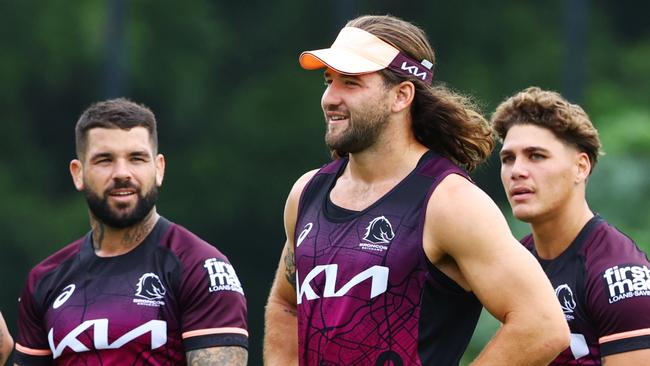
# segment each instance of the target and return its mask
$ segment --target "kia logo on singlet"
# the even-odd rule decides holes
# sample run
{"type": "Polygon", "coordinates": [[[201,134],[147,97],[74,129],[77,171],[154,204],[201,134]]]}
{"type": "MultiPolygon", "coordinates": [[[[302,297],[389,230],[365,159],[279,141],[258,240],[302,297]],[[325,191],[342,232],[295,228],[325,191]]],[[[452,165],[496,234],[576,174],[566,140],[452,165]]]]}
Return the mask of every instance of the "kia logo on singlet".
{"type": "Polygon", "coordinates": [[[389,244],[395,235],[393,231],[392,226],[386,217],[380,216],[373,219],[369,224],[366,229],[363,239],[371,243],[376,244],[389,244]]]}
{"type": "Polygon", "coordinates": [[[325,282],[322,295],[324,298],[333,297],[341,297],[348,293],[351,289],[367,279],[371,279],[370,299],[371,299],[387,291],[389,268],[384,266],[375,265],[359,273],[352,278],[336,291],[336,285],[338,274],[338,264],[330,264],[328,265],[319,265],[314,267],[305,277],[302,284],[299,279],[298,272],[296,272],[297,285],[297,303],[301,304],[303,295],[309,300],[317,299],[320,297],[311,286],[311,283],[319,274],[324,273],[325,277],[325,282]]]}

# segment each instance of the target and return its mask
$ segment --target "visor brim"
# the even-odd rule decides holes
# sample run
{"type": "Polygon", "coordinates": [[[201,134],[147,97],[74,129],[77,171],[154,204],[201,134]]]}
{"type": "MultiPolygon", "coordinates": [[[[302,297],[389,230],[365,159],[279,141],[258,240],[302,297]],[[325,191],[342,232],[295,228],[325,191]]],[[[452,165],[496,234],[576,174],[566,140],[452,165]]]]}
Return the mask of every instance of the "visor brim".
{"type": "Polygon", "coordinates": [[[346,74],[355,75],[369,73],[381,70],[389,66],[379,64],[357,54],[350,50],[339,48],[330,48],[303,52],[299,58],[299,63],[304,69],[311,70],[328,67],[342,74],[346,74]]]}

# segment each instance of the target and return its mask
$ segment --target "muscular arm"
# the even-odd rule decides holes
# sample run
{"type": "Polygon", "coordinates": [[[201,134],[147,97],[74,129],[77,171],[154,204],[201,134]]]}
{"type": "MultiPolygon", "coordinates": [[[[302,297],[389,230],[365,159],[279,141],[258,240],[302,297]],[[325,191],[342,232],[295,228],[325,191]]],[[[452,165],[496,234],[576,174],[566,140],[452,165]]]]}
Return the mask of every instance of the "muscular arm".
{"type": "Polygon", "coordinates": [[[504,324],[472,365],[546,365],[569,345],[569,330],[551,285],[537,262],[513,237],[502,214],[491,199],[479,189],[460,176],[450,175],[436,188],[428,205],[425,229],[424,247],[428,257],[435,264],[449,255],[458,266],[460,281],[474,292],[487,310],[504,324]]]}
{"type": "Polygon", "coordinates": [[[264,362],[268,366],[285,366],[298,365],[298,339],[296,311],[297,307],[296,298],[296,273],[294,253],[294,236],[297,217],[298,203],[303,188],[316,171],[312,171],[300,178],[293,187],[286,202],[284,214],[284,225],[287,239],[281,257],[265,310],[264,362]]]}
{"type": "Polygon", "coordinates": [[[12,338],[8,331],[5,321],[1,313],[0,314],[0,365],[4,365],[7,359],[13,348],[14,343],[12,338]]]}
{"type": "Polygon", "coordinates": [[[222,347],[214,347],[194,350],[186,353],[187,363],[191,366],[225,365],[226,366],[247,366],[248,353],[245,348],[237,346],[224,346],[222,347]]]}

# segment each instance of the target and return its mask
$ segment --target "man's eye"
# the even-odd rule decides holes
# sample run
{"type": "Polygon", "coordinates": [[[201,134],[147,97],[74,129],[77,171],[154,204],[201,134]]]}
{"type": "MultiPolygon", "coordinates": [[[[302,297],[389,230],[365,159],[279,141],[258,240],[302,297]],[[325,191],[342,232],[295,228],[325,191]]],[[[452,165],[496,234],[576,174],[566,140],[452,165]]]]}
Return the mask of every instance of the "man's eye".
{"type": "Polygon", "coordinates": [[[515,159],[511,156],[502,156],[501,159],[501,163],[504,164],[512,162],[515,159]]]}

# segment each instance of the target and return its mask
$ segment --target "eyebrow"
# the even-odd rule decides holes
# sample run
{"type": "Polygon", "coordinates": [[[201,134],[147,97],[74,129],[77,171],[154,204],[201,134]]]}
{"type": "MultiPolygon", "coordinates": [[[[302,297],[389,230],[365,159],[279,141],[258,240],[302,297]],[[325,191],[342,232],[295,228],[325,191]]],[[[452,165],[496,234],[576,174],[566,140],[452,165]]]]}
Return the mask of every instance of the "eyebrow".
{"type": "Polygon", "coordinates": [[[113,156],[113,154],[104,152],[100,152],[100,153],[93,154],[93,155],[89,157],[89,160],[96,160],[102,158],[109,158],[113,156]]]}
{"type": "MultiPolygon", "coordinates": [[[[93,160],[95,160],[103,158],[110,158],[114,156],[114,154],[113,153],[105,152],[100,152],[93,155],[88,159],[93,160]]],[[[139,150],[128,153],[128,156],[133,157],[141,157],[143,156],[148,157],[151,155],[145,150],[139,150]]]]}
{"type": "MultiPolygon", "coordinates": [[[[530,146],[523,149],[523,152],[527,153],[540,152],[548,153],[549,150],[545,148],[538,146],[530,146]]],[[[501,156],[511,154],[513,154],[513,151],[509,149],[502,149],[499,154],[501,156]]]]}

